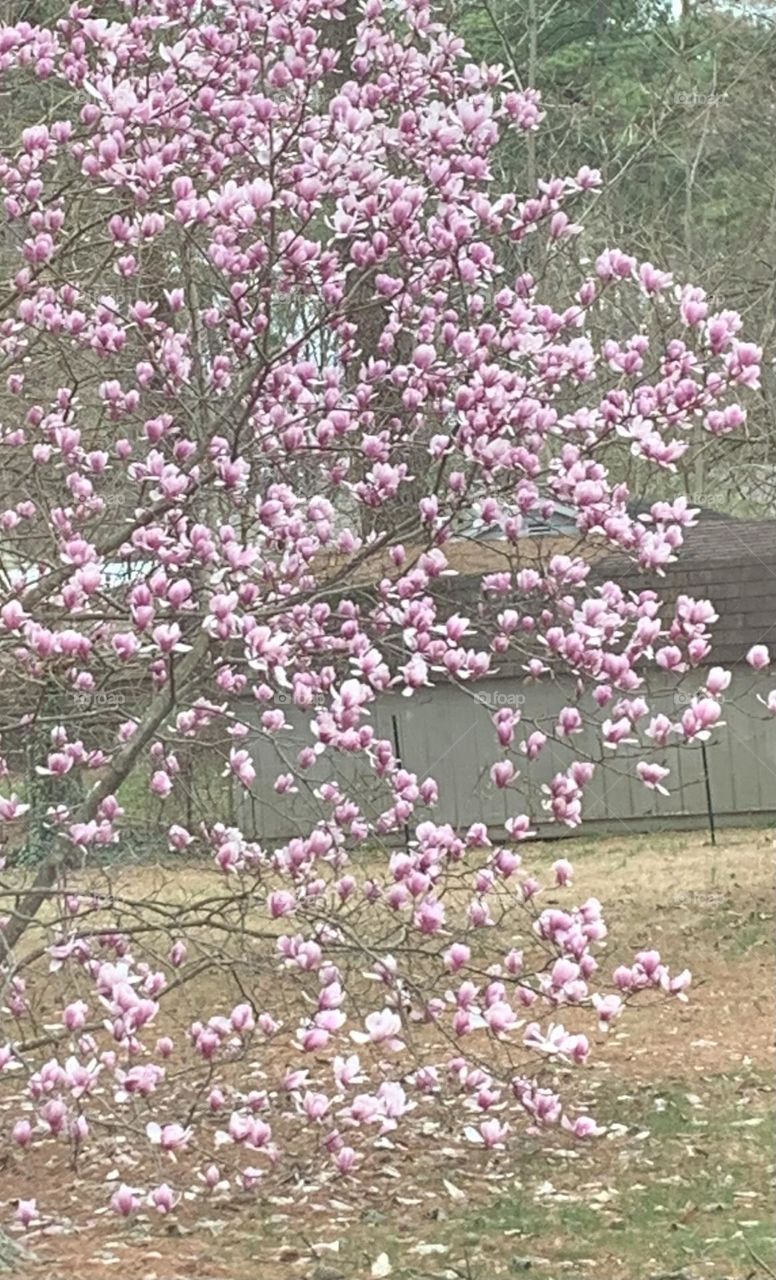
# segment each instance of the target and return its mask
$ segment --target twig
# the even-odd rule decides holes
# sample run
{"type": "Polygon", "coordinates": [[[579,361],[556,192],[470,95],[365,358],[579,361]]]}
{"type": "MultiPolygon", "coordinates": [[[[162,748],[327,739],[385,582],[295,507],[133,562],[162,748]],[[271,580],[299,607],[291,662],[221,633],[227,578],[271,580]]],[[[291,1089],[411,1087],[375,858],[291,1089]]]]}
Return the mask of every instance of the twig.
{"type": "Polygon", "coordinates": [[[745,1238],[744,1243],[747,1250],[753,1260],[768,1276],[772,1277],[776,1280],[776,1273],[754,1250],[745,1238]]]}

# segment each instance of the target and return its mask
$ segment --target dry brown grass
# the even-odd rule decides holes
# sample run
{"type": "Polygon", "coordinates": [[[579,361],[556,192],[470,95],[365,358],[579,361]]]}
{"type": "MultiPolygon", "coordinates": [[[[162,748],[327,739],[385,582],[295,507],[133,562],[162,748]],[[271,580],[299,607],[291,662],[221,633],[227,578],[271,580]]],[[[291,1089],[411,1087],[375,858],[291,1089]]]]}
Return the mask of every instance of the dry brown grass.
{"type": "MultiPolygon", "coordinates": [[[[7,1218],[12,1197],[35,1195],[59,1216],[59,1229],[32,1238],[39,1262],[25,1265],[22,1274],[57,1280],[73,1275],[89,1280],[125,1273],[132,1280],[256,1280],[361,1280],[379,1253],[387,1252],[396,1280],[445,1276],[487,1280],[514,1274],[529,1260],[532,1273],[551,1280],[566,1274],[603,1280],[644,1280],[664,1273],[721,1280],[762,1274],[749,1254],[763,1248],[768,1154],[762,1121],[768,1110],[775,1005],[772,976],[773,842],[770,832],[725,832],[716,851],[698,834],[571,842],[562,851],[576,863],[576,897],[600,896],[612,926],[609,951],[628,955],[646,943],[658,946],[673,968],[688,964],[697,979],[688,1005],[662,1005],[622,1023],[584,1077],[596,1115],[628,1125],[626,1131],[571,1158],[564,1147],[514,1146],[489,1166],[479,1159],[457,1169],[444,1149],[426,1144],[411,1152],[387,1149],[376,1159],[370,1182],[352,1193],[304,1194],[292,1185],[268,1198],[207,1207],[203,1200],[185,1206],[172,1224],[141,1217],[127,1228],[104,1210],[104,1185],[74,1187],[72,1173],[64,1163],[47,1167],[46,1186],[12,1150],[0,1154],[0,1214],[7,1218]],[[77,1231],[67,1229],[78,1201],[92,1194],[96,1211],[77,1231]],[[737,1181],[719,1195],[727,1207],[714,1210],[713,1186],[724,1181],[725,1160],[737,1181]],[[659,1035],[647,1029],[641,1018],[658,1019],[659,1035]],[[453,1198],[442,1178],[461,1192],[453,1198]]],[[[221,887],[221,879],[205,868],[131,868],[108,875],[113,894],[126,899],[183,907],[221,887]]],[[[540,866],[558,856],[558,845],[532,847],[525,861],[540,866]]],[[[197,993],[201,1009],[216,994],[212,988],[197,993]]],[[[190,994],[181,1015],[191,1013],[190,994]]]]}

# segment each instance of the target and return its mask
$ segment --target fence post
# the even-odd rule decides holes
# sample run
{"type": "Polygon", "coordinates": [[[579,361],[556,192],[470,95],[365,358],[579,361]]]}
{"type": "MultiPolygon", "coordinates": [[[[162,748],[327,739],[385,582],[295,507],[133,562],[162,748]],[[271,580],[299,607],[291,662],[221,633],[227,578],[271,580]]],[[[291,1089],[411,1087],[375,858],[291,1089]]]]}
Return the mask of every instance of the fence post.
{"type": "MultiPolygon", "coordinates": [[[[403,767],[401,755],[398,720],[396,714],[391,713],[392,732],[395,756],[399,767],[403,767]]],[[[410,836],[408,823],[404,823],[405,850],[409,853],[410,836]]]]}
{"type": "Polygon", "coordinates": [[[714,813],[707,753],[706,745],[704,741],[701,742],[701,751],[708,818],[710,835],[712,847],[716,847],[716,833],[714,813]]]}

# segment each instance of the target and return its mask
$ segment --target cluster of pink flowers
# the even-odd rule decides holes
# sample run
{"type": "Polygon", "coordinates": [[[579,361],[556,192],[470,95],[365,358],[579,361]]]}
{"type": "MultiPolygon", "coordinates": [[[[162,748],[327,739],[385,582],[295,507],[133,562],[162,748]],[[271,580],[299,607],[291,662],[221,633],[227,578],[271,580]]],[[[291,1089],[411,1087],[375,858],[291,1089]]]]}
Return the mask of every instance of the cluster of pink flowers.
{"type": "MultiPolygon", "coordinates": [[[[611,973],[600,957],[607,931],[600,902],[542,907],[546,884],[526,871],[515,846],[534,835],[536,817],[577,827],[595,771],[577,743],[590,727],[609,754],[634,743],[657,757],[667,742],[702,742],[719,722],[726,674],[714,667],[680,715],[651,714],[646,676],[652,668],[682,677],[709,663],[712,604],[592,582],[585,552],[518,564],[526,522],[571,507],[581,542],[610,547],[657,574],[678,555],[695,513],[683,499],[654,503],[639,518],[617,473],[617,453],[655,471],[674,471],[699,423],[714,436],[745,424],[744,398],[757,384],[759,351],[740,337],[740,318],[615,247],[573,267],[576,210],[601,176],[587,167],[520,196],[496,190],[493,156],[501,133],[533,131],[542,117],[537,93],[514,91],[500,67],[475,67],[423,0],[367,0],[350,50],[336,49],[341,0],[230,0],[205,8],[177,0],[132,0],[118,21],[77,2],[49,29],[23,21],[0,29],[0,82],[52,86],[50,119],[28,124],[14,153],[0,155],[0,184],[14,262],[0,322],[2,366],[0,555],[17,569],[0,606],[1,780],[19,775],[19,741],[34,743],[34,774],[55,798],[45,815],[51,848],[29,893],[0,920],[0,1100],[9,1101],[14,1159],[32,1160],[50,1143],[69,1144],[76,1163],[97,1158],[100,1125],[122,1128],[138,1185],[105,1183],[115,1212],[173,1212],[182,1197],[259,1187],[290,1154],[320,1180],[360,1174],[374,1141],[400,1126],[446,1123],[467,1147],[499,1150],[521,1126],[593,1137],[600,1127],[534,1078],[551,1062],[584,1065],[592,1042],[556,1021],[562,1012],[608,1030],[631,1000],[683,995],[689,979],[647,950],[611,973]],[[496,711],[487,774],[507,798],[506,840],[477,823],[465,832],[434,820],[438,783],[405,767],[373,715],[378,697],[447,681],[472,689],[510,656],[530,683],[568,677],[577,692],[546,734],[513,709],[496,711]],[[119,788],[141,775],[163,852],[197,854],[219,873],[203,902],[145,918],[129,896],[84,887],[80,869],[103,846],[121,848],[128,826],[119,788]],[[258,786],[249,730],[275,744],[284,764],[271,783],[279,807],[311,792],[320,814],[278,849],[242,828],[231,803],[258,786]],[[456,613],[442,598],[456,528],[471,514],[515,562],[482,576],[477,618],[456,613]],[[119,675],[136,695],[122,716],[38,713],[41,688],[87,695],[119,675]],[[223,794],[187,819],[172,808],[185,783],[187,751],[218,751],[223,794]],[[567,295],[553,296],[542,271],[509,273],[505,250],[530,237],[542,262],[566,261],[567,295]],[[561,742],[566,755],[543,788],[543,813],[527,812],[523,780],[561,742]],[[183,1019],[179,994],[216,972],[219,986],[183,1019]],[[643,320],[610,333],[626,292],[643,320]],[[367,772],[378,802],[371,808],[350,767],[367,772]],[[43,934],[38,951],[17,947],[28,927],[43,934]],[[302,747],[289,746],[299,718],[308,726],[302,747]],[[148,1184],[161,1159],[170,1180],[148,1184]]],[[[9,783],[0,799],[4,855],[14,857],[35,815],[9,783]]],[[[668,772],[658,757],[635,766],[645,786],[660,790],[668,772]]],[[[557,860],[552,895],[572,893],[572,864],[557,860]]],[[[26,1227],[41,1220],[36,1202],[21,1199],[16,1217],[26,1227]]],[[[762,671],[769,653],[756,645],[748,661],[762,671]]]]}

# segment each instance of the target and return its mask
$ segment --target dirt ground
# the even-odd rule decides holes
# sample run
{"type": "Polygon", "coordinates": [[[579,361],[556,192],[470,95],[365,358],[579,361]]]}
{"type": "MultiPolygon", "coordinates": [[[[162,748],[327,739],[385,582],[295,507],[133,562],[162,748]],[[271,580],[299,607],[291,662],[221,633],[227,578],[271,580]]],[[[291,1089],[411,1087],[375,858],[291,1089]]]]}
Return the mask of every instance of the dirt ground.
{"type": "MultiPolygon", "coordinates": [[[[19,1262],[16,1274],[40,1280],[102,1280],[113,1275],[138,1280],[354,1280],[369,1277],[487,1280],[524,1273],[552,1280],[565,1276],[603,1280],[735,1280],[776,1275],[770,1187],[772,1160],[774,993],[773,973],[773,833],[737,830],[721,833],[716,850],[699,834],[568,841],[562,852],[575,863],[578,896],[600,896],[612,926],[609,951],[628,955],[646,943],[658,946],[673,970],[688,966],[695,976],[689,1002],[629,1015],[589,1071],[586,1084],[595,1113],[614,1124],[607,1137],[578,1151],[543,1139],[459,1168],[460,1153],[425,1147],[414,1153],[385,1147],[368,1180],[349,1192],[340,1182],[328,1193],[305,1193],[291,1182],[286,1194],[226,1202],[191,1201],[170,1220],[140,1214],[126,1225],[105,1208],[105,1186],[80,1184],[79,1202],[93,1190],[94,1213],[75,1228],[73,1172],[64,1165],[50,1167],[48,1186],[27,1186],[23,1160],[7,1145],[0,1149],[0,1222],[12,1218],[14,1197],[36,1195],[52,1214],[48,1226],[12,1237],[35,1255],[19,1262]],[[645,1036],[642,1017],[658,1018],[661,1034],[645,1036]]],[[[157,872],[132,869],[133,895],[154,892],[157,872]]],[[[540,866],[558,856],[558,845],[530,849],[530,864],[540,866]]]]}

